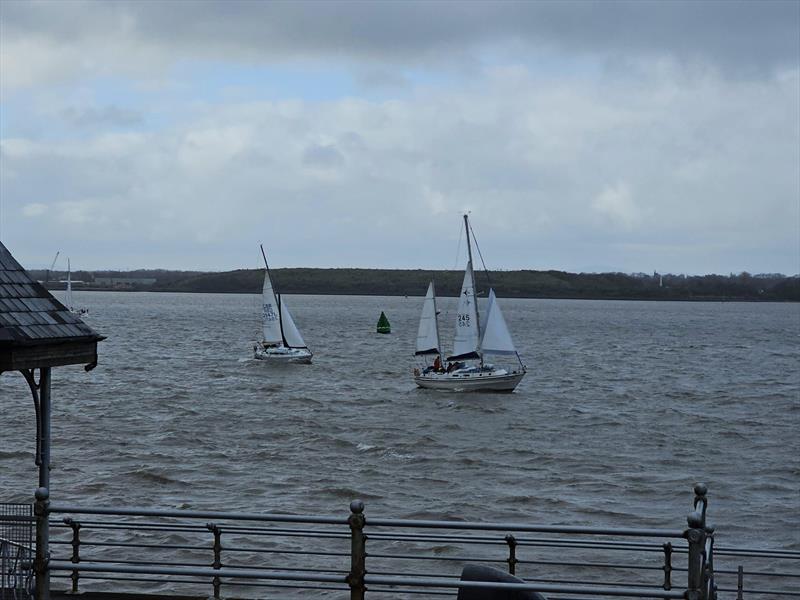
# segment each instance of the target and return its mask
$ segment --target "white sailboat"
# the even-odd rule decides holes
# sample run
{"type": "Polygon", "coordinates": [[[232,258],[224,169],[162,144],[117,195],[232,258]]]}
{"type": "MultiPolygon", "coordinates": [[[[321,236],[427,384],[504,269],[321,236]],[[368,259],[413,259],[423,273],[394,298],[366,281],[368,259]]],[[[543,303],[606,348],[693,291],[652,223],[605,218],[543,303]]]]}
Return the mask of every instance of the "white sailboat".
{"type": "Polygon", "coordinates": [[[71,269],[70,260],[68,257],[68,268],[65,295],[65,301],[64,303],[68,310],[79,316],[84,316],[88,314],[88,309],[84,307],[77,307],[74,305],[71,279],[71,269]]]}
{"type": "Polygon", "coordinates": [[[452,391],[513,391],[525,375],[526,370],[515,347],[493,289],[489,293],[486,315],[482,326],[479,316],[473,269],[468,216],[464,215],[468,253],[468,262],[459,298],[456,321],[453,354],[447,358],[448,364],[446,368],[442,363],[435,292],[433,281],[429,286],[424,303],[418,331],[415,355],[425,363],[414,370],[414,380],[419,387],[452,391]],[[484,360],[491,355],[514,355],[519,364],[513,368],[498,367],[484,360]],[[435,357],[433,364],[428,364],[427,359],[435,357]]]}
{"type": "Polygon", "coordinates": [[[262,339],[254,347],[254,359],[271,361],[275,363],[294,363],[311,364],[312,355],[295,324],[284,298],[275,292],[265,253],[262,245],[261,249],[266,268],[262,292],[262,339]]]}

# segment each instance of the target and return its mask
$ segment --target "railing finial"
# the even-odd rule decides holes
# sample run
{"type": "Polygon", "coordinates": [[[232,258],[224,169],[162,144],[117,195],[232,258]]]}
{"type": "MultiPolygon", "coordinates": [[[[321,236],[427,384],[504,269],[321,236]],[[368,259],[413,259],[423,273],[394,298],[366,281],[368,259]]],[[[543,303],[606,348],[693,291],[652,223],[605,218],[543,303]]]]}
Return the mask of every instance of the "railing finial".
{"type": "Polygon", "coordinates": [[[706,494],[707,494],[708,489],[705,483],[699,482],[694,485],[695,498],[694,496],[693,506],[694,510],[689,516],[687,520],[690,527],[695,528],[705,529],[706,525],[706,516],[708,501],[706,494]]]}
{"type": "Polygon", "coordinates": [[[705,498],[707,491],[707,484],[699,482],[694,485],[694,491],[696,496],[695,503],[699,499],[696,497],[701,497],[705,498]]]}

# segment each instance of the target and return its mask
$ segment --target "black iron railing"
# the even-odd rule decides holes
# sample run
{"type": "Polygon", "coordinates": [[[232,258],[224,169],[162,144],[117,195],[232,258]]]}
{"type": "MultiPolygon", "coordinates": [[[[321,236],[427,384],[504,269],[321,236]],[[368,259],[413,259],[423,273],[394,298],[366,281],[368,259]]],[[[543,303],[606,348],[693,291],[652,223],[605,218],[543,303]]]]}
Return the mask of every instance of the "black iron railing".
{"type": "Polygon", "coordinates": [[[72,592],[88,590],[213,594],[213,598],[258,596],[264,588],[280,588],[282,597],[303,597],[311,590],[349,593],[351,600],[376,597],[402,598],[456,596],[459,588],[535,590],[553,598],[681,598],[697,600],[800,597],[800,552],[714,547],[714,530],[706,524],[706,486],[697,485],[687,529],[661,529],[555,526],[506,523],[387,519],[369,517],[360,501],[351,502],[349,514],[337,516],[266,514],[126,508],[96,508],[51,504],[41,489],[38,495],[36,515],[48,515],[38,523],[51,529],[45,571],[59,589],[63,581],[72,592]],[[460,580],[464,565],[476,563],[500,568],[524,580],[518,584],[460,580]]]}

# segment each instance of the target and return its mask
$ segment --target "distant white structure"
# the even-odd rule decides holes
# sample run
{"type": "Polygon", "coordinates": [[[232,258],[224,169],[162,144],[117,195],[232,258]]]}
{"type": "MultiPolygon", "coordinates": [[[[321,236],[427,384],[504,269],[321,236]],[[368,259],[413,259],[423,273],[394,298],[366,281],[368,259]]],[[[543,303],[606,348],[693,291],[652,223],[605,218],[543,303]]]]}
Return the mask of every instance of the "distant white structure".
{"type": "Polygon", "coordinates": [[[653,272],[653,276],[654,278],[658,277],[659,281],[659,287],[662,288],[663,286],[663,276],[657,272],[655,271],[653,272]]]}

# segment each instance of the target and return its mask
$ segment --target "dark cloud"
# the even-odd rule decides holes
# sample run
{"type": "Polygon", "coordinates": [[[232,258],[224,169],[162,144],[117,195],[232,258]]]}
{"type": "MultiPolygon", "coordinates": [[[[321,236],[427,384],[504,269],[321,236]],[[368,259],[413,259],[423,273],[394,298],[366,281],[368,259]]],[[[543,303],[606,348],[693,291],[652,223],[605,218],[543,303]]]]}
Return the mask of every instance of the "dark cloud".
{"type": "Polygon", "coordinates": [[[334,145],[312,145],[305,149],[303,155],[303,163],[308,166],[326,168],[334,168],[343,165],[345,161],[344,157],[334,145]]]}
{"type": "Polygon", "coordinates": [[[350,59],[420,64],[429,61],[447,61],[471,54],[477,45],[513,42],[569,54],[580,53],[627,57],[670,57],[680,60],[698,60],[716,64],[728,71],[760,71],[787,64],[796,66],[800,58],[800,3],[792,0],[655,2],[641,1],[566,2],[541,0],[533,2],[426,2],[419,1],[259,2],[233,0],[224,2],[193,1],[171,2],[2,2],[2,19],[4,34],[48,36],[64,42],[80,40],[86,32],[96,36],[100,31],[110,44],[117,35],[132,36],[144,44],[171,49],[173,59],[188,55],[246,57],[255,60],[346,57],[350,59]]]}

